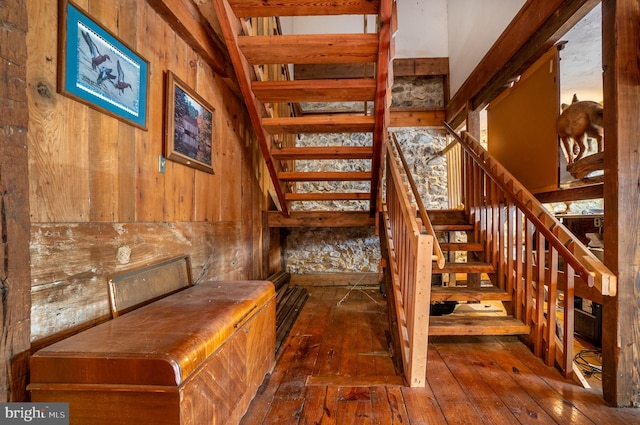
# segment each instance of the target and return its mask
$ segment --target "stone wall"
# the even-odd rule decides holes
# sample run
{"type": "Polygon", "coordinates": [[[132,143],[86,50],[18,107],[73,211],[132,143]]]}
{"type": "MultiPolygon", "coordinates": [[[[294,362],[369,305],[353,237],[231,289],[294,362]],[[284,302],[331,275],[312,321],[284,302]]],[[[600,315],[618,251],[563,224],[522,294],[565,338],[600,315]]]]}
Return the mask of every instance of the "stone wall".
{"type": "MultiPolygon", "coordinates": [[[[329,228],[305,229],[293,228],[287,234],[285,259],[288,271],[295,274],[358,272],[377,272],[380,259],[379,237],[374,228],[329,228]]],[[[422,128],[397,128],[390,131],[395,132],[415,179],[423,202],[427,209],[447,208],[447,170],[445,157],[437,156],[437,152],[446,146],[445,130],[422,128]]],[[[443,78],[431,77],[419,77],[415,78],[399,77],[393,87],[393,107],[414,108],[435,108],[443,106],[443,78]]],[[[371,146],[371,134],[354,133],[350,134],[302,134],[297,141],[297,146],[371,146]]],[[[370,171],[370,160],[346,161],[296,161],[296,171],[370,171]]],[[[297,192],[348,191],[370,192],[369,182],[303,182],[296,185],[297,192]]],[[[370,204],[366,201],[333,201],[329,202],[315,202],[293,203],[292,210],[368,210],[370,204]]],[[[305,105],[305,110],[325,109],[326,105],[305,105]]]]}

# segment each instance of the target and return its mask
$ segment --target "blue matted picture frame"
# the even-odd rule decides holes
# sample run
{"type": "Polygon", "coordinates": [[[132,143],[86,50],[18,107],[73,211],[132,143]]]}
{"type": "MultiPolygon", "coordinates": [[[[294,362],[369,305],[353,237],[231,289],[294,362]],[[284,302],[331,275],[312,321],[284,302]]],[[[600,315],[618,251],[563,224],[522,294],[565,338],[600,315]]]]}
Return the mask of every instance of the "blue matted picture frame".
{"type": "Polygon", "coordinates": [[[60,0],[59,6],[60,19],[59,48],[58,91],[89,106],[146,130],[147,126],[147,105],[149,70],[149,63],[110,32],[99,25],[78,7],[68,0],[60,0]]]}

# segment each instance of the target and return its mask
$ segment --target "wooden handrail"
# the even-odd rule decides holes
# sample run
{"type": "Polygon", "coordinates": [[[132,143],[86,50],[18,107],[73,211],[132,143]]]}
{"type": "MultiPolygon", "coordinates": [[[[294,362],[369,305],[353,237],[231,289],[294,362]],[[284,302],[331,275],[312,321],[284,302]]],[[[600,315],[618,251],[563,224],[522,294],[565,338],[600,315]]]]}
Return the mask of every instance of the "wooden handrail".
{"type": "Polygon", "coordinates": [[[435,238],[422,232],[415,213],[415,206],[410,202],[408,192],[392,147],[387,143],[386,150],[386,200],[381,203],[384,228],[384,237],[391,278],[390,288],[397,318],[397,334],[400,339],[400,354],[407,383],[413,387],[424,387],[426,383],[426,374],[428,331],[433,247],[435,238]]]}
{"type": "Polygon", "coordinates": [[[565,260],[570,263],[576,273],[590,286],[594,286],[604,295],[614,296],[616,294],[617,280],[616,275],[600,262],[594,254],[551,214],[544,208],[540,202],[497,161],[466,131],[461,138],[445,121],[444,126],[452,136],[458,140],[465,151],[472,155],[477,163],[484,171],[504,192],[509,194],[512,199],[522,210],[527,217],[544,236],[548,243],[552,245],[565,260]]]}
{"type": "Polygon", "coordinates": [[[444,268],[446,260],[436,236],[430,220],[420,196],[417,186],[408,166],[408,165],[396,136],[394,132],[391,135],[399,158],[403,166],[404,172],[405,175],[412,191],[421,220],[427,234],[431,235],[434,239],[433,254],[433,258],[439,269],[444,268]]]}

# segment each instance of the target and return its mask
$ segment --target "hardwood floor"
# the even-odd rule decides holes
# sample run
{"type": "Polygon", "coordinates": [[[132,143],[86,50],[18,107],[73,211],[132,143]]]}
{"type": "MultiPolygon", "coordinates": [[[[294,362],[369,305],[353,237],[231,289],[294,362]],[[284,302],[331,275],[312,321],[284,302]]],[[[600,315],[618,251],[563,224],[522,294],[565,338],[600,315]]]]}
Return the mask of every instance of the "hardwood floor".
{"type": "Polygon", "coordinates": [[[309,298],[284,344],[274,371],[267,377],[242,421],[241,425],[274,424],[410,424],[640,424],[640,409],[619,409],[607,407],[599,394],[564,379],[555,369],[547,367],[515,337],[436,337],[429,344],[426,388],[409,388],[402,385],[402,378],[397,375],[388,351],[388,330],[386,301],[376,288],[309,287],[309,298]]]}

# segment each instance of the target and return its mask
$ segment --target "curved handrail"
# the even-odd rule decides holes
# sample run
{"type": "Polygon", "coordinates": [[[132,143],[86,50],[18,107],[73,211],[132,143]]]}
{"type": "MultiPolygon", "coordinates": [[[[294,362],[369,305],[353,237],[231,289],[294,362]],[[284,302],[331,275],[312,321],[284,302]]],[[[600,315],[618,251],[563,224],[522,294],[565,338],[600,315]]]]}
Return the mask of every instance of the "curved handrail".
{"type": "Polygon", "coordinates": [[[433,254],[435,260],[438,268],[440,269],[444,268],[446,260],[438,241],[434,230],[422,201],[414,179],[410,171],[407,163],[396,136],[395,133],[391,133],[392,138],[399,158],[403,166],[404,172],[411,188],[418,210],[423,225],[427,234],[431,235],[434,239],[433,254]]]}
{"type": "Polygon", "coordinates": [[[446,123],[442,123],[452,137],[456,139],[467,153],[473,156],[476,162],[493,181],[519,206],[527,217],[572,267],[577,274],[590,286],[594,286],[604,295],[615,296],[617,288],[617,277],[586,247],[561,224],[556,217],[549,213],[535,197],[523,186],[467,132],[462,132],[462,138],[446,123]]]}

